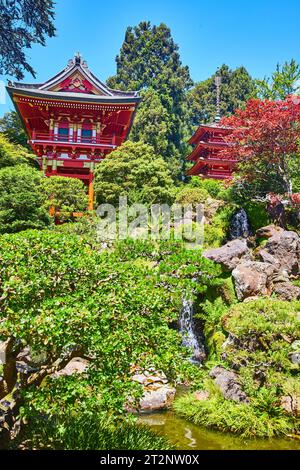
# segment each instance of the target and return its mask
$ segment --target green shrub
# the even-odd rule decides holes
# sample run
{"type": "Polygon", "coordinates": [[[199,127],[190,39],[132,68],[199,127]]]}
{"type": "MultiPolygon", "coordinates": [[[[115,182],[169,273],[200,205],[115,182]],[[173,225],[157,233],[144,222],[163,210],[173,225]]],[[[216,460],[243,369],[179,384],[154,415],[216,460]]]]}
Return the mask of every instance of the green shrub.
{"type": "MultiPolygon", "coordinates": [[[[32,167],[34,166],[37,168],[38,166],[35,155],[34,155],[26,148],[21,145],[15,143],[11,143],[8,139],[4,134],[0,133],[0,169],[7,167],[14,167],[12,166],[27,164],[32,167]]],[[[0,128],[1,126],[1,118],[0,120],[0,128]]]]}
{"type": "Polygon", "coordinates": [[[45,198],[42,190],[42,186],[44,178],[41,172],[26,165],[17,165],[0,169],[0,233],[13,233],[28,229],[43,229],[51,224],[51,220],[45,207],[45,198]]]}
{"type": "Polygon", "coordinates": [[[207,198],[209,197],[209,193],[204,189],[200,188],[190,188],[187,186],[180,190],[176,197],[175,202],[184,206],[184,205],[188,205],[190,204],[195,207],[197,204],[204,203],[207,198]]]}
{"type": "Polygon", "coordinates": [[[229,226],[231,217],[235,210],[235,206],[230,204],[219,208],[213,218],[209,222],[209,224],[205,224],[204,229],[204,245],[206,248],[213,247],[219,247],[225,242],[228,235],[229,226]]]}
{"type": "Polygon", "coordinates": [[[197,401],[192,394],[182,397],[175,401],[174,408],[178,414],[196,424],[225,432],[231,432],[246,438],[272,437],[291,432],[296,432],[297,428],[296,420],[285,415],[282,410],[278,410],[278,414],[271,416],[264,409],[246,404],[240,404],[218,397],[213,397],[207,400],[201,401],[197,401]]]}
{"type": "Polygon", "coordinates": [[[53,362],[57,364],[75,350],[77,355],[92,358],[86,375],[44,379],[42,387],[31,387],[24,392],[25,416],[29,418],[32,413],[46,413],[51,417],[66,413],[68,409],[76,410],[81,402],[91,409],[98,408],[118,414],[125,414],[124,404],[129,396],[136,398],[140,396],[141,388],[131,381],[133,364],[156,368],[165,372],[170,381],[183,380],[192,375],[191,366],[187,361],[189,353],[181,344],[181,338],[175,327],[182,302],[182,292],[192,294],[194,290],[202,291],[213,282],[218,269],[209,260],[202,258],[199,251],[185,249],[184,244],[123,241],[117,244],[115,249],[102,251],[79,236],[44,230],[40,232],[32,231],[1,237],[0,269],[1,290],[0,341],[11,337],[23,347],[28,346],[35,357],[43,357],[43,363],[50,367],[53,362]],[[200,280],[198,285],[193,280],[196,274],[200,280]]]}
{"type": "Polygon", "coordinates": [[[240,303],[232,307],[223,320],[224,327],[238,337],[242,337],[251,333],[262,338],[266,341],[271,342],[276,338],[286,334],[297,339],[300,334],[300,321],[298,317],[300,310],[300,302],[289,302],[277,300],[263,299],[258,300],[246,303],[240,303]]]}
{"type": "Polygon", "coordinates": [[[294,350],[298,350],[300,335],[300,302],[289,302],[267,299],[262,299],[245,303],[226,304],[221,297],[217,297],[218,281],[215,294],[212,287],[208,290],[208,300],[200,305],[199,315],[204,322],[204,331],[209,360],[206,364],[206,374],[202,378],[202,383],[196,384],[199,388],[210,392],[209,400],[197,401],[194,395],[186,395],[175,402],[175,412],[197,424],[227,432],[228,431],[247,437],[268,437],[297,432],[299,428],[299,420],[294,416],[288,414],[281,405],[281,396],[299,397],[300,391],[298,366],[291,361],[289,355],[294,350]],[[216,365],[220,365],[237,373],[239,384],[249,398],[250,404],[241,404],[224,398],[209,375],[209,370],[216,365]],[[230,336],[230,341],[225,341],[230,336]]]}
{"type": "Polygon", "coordinates": [[[270,224],[270,218],[266,210],[266,203],[264,202],[253,201],[249,201],[242,204],[247,214],[252,232],[254,232],[261,227],[266,226],[270,224]]]}
{"type": "Polygon", "coordinates": [[[82,181],[78,179],[59,176],[54,176],[49,178],[45,178],[43,181],[42,188],[45,199],[45,205],[48,210],[52,207],[59,213],[59,217],[61,221],[74,220],[73,213],[76,212],[83,212],[87,211],[88,202],[87,191],[82,181]]]}
{"type": "Polygon", "coordinates": [[[156,155],[153,148],[149,145],[140,142],[134,143],[128,141],[108,155],[101,164],[97,166],[95,173],[95,191],[96,199],[99,204],[104,203],[118,204],[120,196],[127,196],[129,204],[136,203],[152,204],[157,203],[172,203],[174,195],[174,184],[166,163],[161,157],[156,155]]]}
{"type": "Polygon", "coordinates": [[[188,185],[193,188],[197,188],[206,190],[212,198],[220,199],[219,198],[220,191],[224,190],[224,183],[218,180],[208,179],[203,179],[199,177],[195,176],[193,177],[192,177],[188,185]]]}

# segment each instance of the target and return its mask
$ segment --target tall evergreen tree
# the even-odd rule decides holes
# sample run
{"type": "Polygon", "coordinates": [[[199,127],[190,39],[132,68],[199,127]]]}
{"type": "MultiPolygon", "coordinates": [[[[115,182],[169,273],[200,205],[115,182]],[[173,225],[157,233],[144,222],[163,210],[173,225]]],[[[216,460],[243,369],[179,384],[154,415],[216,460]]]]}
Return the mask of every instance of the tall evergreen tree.
{"type": "Polygon", "coordinates": [[[0,0],[0,73],[11,75],[21,80],[24,76],[24,70],[35,76],[35,72],[31,66],[27,61],[24,50],[29,48],[34,44],[38,43],[44,46],[46,37],[52,37],[55,33],[55,28],[53,23],[54,13],[54,0],[0,0]]]}
{"type": "Polygon", "coordinates": [[[4,134],[8,138],[9,142],[21,145],[26,148],[31,149],[27,143],[28,137],[24,129],[20,118],[16,111],[11,111],[4,114],[4,115],[0,120],[0,132],[4,134]]]}
{"type": "Polygon", "coordinates": [[[271,78],[266,78],[266,77],[262,80],[256,80],[257,91],[258,97],[262,99],[275,100],[284,100],[288,95],[295,94],[300,94],[300,65],[296,63],[297,62],[293,59],[289,62],[285,62],[282,66],[278,63],[274,73],[273,73],[271,78]]]}
{"type": "Polygon", "coordinates": [[[188,93],[188,107],[190,111],[190,122],[192,126],[197,126],[201,123],[206,123],[214,121],[216,114],[216,109],[217,93],[215,83],[215,78],[217,74],[222,78],[221,91],[221,115],[226,116],[231,115],[237,109],[242,107],[248,100],[256,95],[255,82],[244,67],[240,67],[234,70],[231,69],[224,63],[211,77],[204,81],[197,83],[193,89],[188,93]]]}
{"type": "Polygon", "coordinates": [[[108,85],[113,88],[140,90],[144,99],[138,109],[131,135],[131,139],[135,141],[140,140],[153,146],[157,153],[163,156],[168,163],[173,175],[178,175],[182,169],[185,153],[185,146],[183,142],[186,119],[186,92],[192,85],[188,67],[182,65],[177,45],[173,40],[170,29],[164,24],[157,26],[152,26],[150,22],[142,22],[135,27],[128,27],[125,35],[125,39],[119,54],[116,59],[117,67],[117,75],[108,79],[108,85]]]}

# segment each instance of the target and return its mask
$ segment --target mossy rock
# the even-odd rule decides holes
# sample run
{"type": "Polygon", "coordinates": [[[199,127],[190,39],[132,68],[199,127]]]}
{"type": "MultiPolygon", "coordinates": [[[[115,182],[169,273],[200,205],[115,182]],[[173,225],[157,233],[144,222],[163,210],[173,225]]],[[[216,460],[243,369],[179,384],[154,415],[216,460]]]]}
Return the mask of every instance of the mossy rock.
{"type": "Polygon", "coordinates": [[[219,296],[225,304],[229,306],[229,305],[234,304],[237,300],[235,289],[232,277],[225,274],[220,276],[217,281],[215,285],[207,290],[206,299],[210,301],[215,301],[219,296]]]}
{"type": "Polygon", "coordinates": [[[214,359],[219,358],[222,352],[222,346],[226,339],[226,337],[222,331],[221,330],[217,330],[214,328],[208,326],[204,328],[205,340],[205,345],[208,352],[208,359],[210,360],[214,359]]]}

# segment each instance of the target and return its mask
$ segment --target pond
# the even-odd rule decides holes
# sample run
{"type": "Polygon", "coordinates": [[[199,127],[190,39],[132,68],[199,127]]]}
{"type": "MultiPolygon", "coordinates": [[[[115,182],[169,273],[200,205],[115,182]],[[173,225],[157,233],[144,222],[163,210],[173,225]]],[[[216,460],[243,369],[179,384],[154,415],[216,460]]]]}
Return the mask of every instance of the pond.
{"type": "Polygon", "coordinates": [[[287,438],[259,439],[243,439],[228,433],[223,433],[206,429],[198,426],[177,416],[173,411],[164,411],[150,414],[141,414],[138,421],[147,425],[158,434],[163,435],[174,445],[181,450],[300,450],[300,441],[287,438]]]}

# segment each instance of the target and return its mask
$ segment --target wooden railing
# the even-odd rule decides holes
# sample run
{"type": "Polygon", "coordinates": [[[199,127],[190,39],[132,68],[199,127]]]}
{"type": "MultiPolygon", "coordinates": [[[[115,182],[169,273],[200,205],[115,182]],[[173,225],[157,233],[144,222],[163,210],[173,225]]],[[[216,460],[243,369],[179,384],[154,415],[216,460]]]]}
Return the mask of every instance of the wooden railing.
{"type": "Polygon", "coordinates": [[[31,141],[46,142],[56,143],[77,144],[102,145],[100,146],[116,146],[116,136],[110,136],[106,137],[102,136],[88,136],[66,135],[62,135],[51,133],[42,133],[33,131],[31,141]]]}

